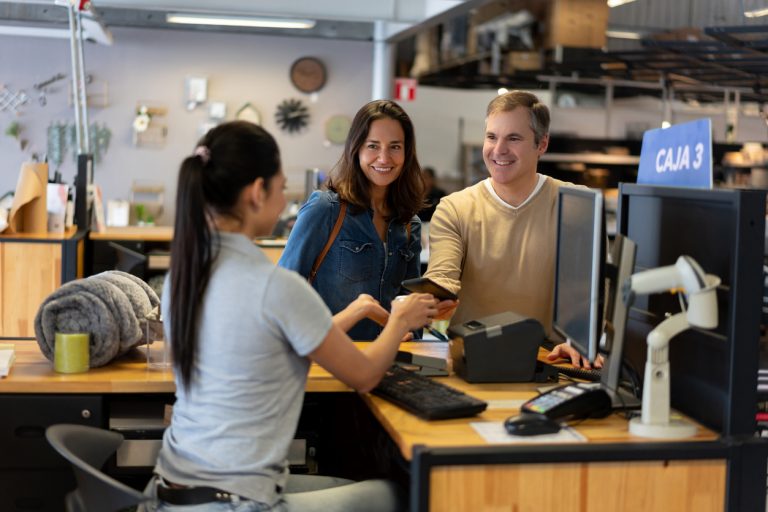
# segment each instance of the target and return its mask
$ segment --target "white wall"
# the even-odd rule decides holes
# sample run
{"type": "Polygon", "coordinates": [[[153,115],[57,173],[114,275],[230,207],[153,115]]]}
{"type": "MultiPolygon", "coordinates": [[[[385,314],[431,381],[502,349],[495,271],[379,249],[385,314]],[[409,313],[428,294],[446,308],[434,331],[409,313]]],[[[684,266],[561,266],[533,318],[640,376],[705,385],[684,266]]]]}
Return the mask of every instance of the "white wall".
{"type": "MultiPolygon", "coordinates": [[[[198,128],[208,117],[205,105],[189,112],[183,105],[185,76],[207,76],[209,81],[208,100],[226,102],[228,120],[246,102],[251,102],[261,113],[263,126],[275,136],[282,151],[283,165],[289,180],[289,193],[303,191],[304,171],[309,168],[329,169],[339,157],[343,147],[324,145],[324,122],[333,114],[353,115],[371,96],[372,42],[159,30],[114,28],[114,46],[85,45],[86,70],[98,80],[108,82],[109,107],[89,109],[90,122],[106,123],[112,132],[111,144],[102,161],[95,168],[95,182],[102,187],[105,199],[127,198],[134,180],[151,180],[165,183],[165,214],[158,222],[171,224],[178,166],[183,157],[191,153],[199,137],[198,128]],[[161,149],[135,147],[132,142],[132,126],[137,102],[150,101],[167,107],[168,143],[161,149]],[[308,55],[320,58],[328,68],[328,80],[314,103],[290,84],[289,69],[295,59],[308,55]],[[282,133],[273,121],[277,103],[288,98],[299,98],[310,106],[311,120],[307,129],[298,134],[282,133]]],[[[0,195],[14,189],[20,165],[34,153],[46,153],[46,128],[53,121],[73,121],[74,115],[67,101],[67,80],[57,82],[48,95],[47,106],[40,106],[32,85],[60,72],[70,75],[69,42],[63,39],[43,39],[0,36],[0,81],[13,91],[24,89],[31,98],[16,117],[8,111],[0,113],[0,195]],[[22,152],[12,138],[3,135],[7,126],[16,119],[22,126],[22,137],[29,140],[29,147],[22,152]]],[[[74,169],[69,153],[61,169],[65,181],[72,184],[74,169]]]]}

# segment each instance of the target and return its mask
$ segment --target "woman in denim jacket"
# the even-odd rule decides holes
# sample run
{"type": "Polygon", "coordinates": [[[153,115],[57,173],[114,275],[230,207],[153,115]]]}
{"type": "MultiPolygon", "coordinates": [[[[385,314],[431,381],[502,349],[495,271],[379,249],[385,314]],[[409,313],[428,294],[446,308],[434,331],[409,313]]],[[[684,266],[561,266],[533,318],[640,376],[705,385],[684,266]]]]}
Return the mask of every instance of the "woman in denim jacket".
{"type": "MultiPolygon", "coordinates": [[[[410,118],[398,104],[388,100],[377,100],[364,105],[357,113],[352,123],[342,156],[332,172],[325,191],[315,191],[300,210],[279,264],[308,278],[314,262],[328,241],[340,211],[341,201],[347,202],[347,210],[340,230],[311,283],[334,314],[342,310],[361,294],[369,294],[389,311],[392,299],[400,293],[402,280],[420,276],[421,226],[416,214],[424,205],[424,187],[416,154],[414,129],[410,118]]],[[[382,328],[370,319],[364,319],[349,331],[350,338],[358,340],[374,340],[382,328]]]]}

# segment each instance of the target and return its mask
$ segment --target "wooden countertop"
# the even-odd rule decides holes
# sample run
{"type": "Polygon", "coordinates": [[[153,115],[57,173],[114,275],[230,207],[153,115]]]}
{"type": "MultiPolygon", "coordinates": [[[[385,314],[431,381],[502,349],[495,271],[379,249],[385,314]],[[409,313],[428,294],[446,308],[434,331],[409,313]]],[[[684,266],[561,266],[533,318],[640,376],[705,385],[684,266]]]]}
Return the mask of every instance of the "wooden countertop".
{"type": "MultiPolygon", "coordinates": [[[[369,394],[362,397],[383,427],[397,444],[404,458],[410,460],[414,445],[426,445],[432,447],[452,447],[485,446],[489,445],[470,424],[474,422],[501,422],[510,416],[518,414],[520,405],[537,394],[535,383],[512,384],[469,384],[457,377],[440,377],[438,380],[478,398],[489,402],[489,407],[482,413],[471,418],[430,421],[423,420],[387,401],[369,394]]],[[[696,436],[682,440],[652,440],[631,435],[628,430],[628,422],[622,413],[615,413],[605,418],[588,420],[578,423],[576,430],[586,438],[588,442],[609,443],[685,442],[698,441],[713,441],[720,437],[714,432],[700,425],[696,436]]]]}
{"type": "Polygon", "coordinates": [[[173,236],[173,227],[169,226],[146,226],[142,227],[136,226],[130,226],[126,227],[108,227],[102,232],[91,231],[89,237],[93,240],[125,240],[148,241],[167,242],[171,241],[173,236]]]}
{"type": "MultiPolygon", "coordinates": [[[[484,446],[489,445],[471,426],[471,422],[499,422],[519,412],[520,404],[537,394],[540,383],[513,383],[471,384],[455,376],[436,379],[490,403],[488,409],[476,417],[451,420],[425,421],[378,397],[366,393],[363,398],[377,418],[397,444],[406,459],[410,459],[413,447],[419,444],[435,447],[484,446]]],[[[148,370],[142,346],[137,348],[106,366],[80,374],[65,375],[53,372],[53,364],[43,356],[34,340],[15,340],[17,358],[8,377],[0,379],[0,393],[173,393],[175,389],[171,370],[148,370]]],[[[589,442],[606,443],[649,443],[648,439],[629,435],[627,421],[622,414],[616,413],[606,418],[595,420],[586,420],[578,424],[577,429],[589,442]]],[[[314,364],[310,368],[306,392],[351,392],[352,390],[333,377],[325,370],[314,364]]],[[[411,342],[400,345],[402,350],[435,357],[447,357],[447,344],[430,342],[411,342]]],[[[670,442],[708,441],[719,438],[716,433],[700,426],[696,437],[684,440],[670,440],[670,442]]]]}
{"type": "Polygon", "coordinates": [[[73,226],[62,233],[6,233],[0,234],[0,242],[7,241],[60,241],[72,238],[77,232],[77,226],[73,226]]]}
{"type": "MultiPolygon", "coordinates": [[[[107,227],[105,231],[101,232],[91,231],[89,235],[91,240],[100,240],[111,241],[126,240],[156,242],[170,242],[173,237],[173,226],[129,226],[127,227],[107,227]]],[[[258,245],[267,248],[275,247],[280,248],[285,246],[287,239],[283,238],[277,238],[266,237],[253,240],[258,245]]]]}
{"type": "Polygon", "coordinates": [[[124,356],[103,367],[91,369],[87,372],[79,374],[60,374],[53,371],[53,363],[44,357],[35,340],[9,341],[15,345],[16,360],[11,369],[8,377],[0,379],[0,393],[173,393],[175,389],[172,373],[168,370],[151,370],[147,368],[145,354],[140,348],[134,349],[124,356]]]}
{"type": "MultiPolygon", "coordinates": [[[[147,367],[144,347],[138,347],[107,365],[99,368],[92,368],[88,372],[77,374],[60,374],[53,371],[53,363],[44,357],[35,340],[3,340],[15,345],[16,359],[8,377],[0,379],[0,393],[173,393],[175,389],[171,370],[154,370],[147,367]]],[[[352,392],[350,388],[343,384],[318,365],[313,364],[310,369],[307,385],[307,392],[352,392]]],[[[433,343],[411,343],[403,343],[401,349],[427,355],[445,356],[445,345],[433,343]]]]}

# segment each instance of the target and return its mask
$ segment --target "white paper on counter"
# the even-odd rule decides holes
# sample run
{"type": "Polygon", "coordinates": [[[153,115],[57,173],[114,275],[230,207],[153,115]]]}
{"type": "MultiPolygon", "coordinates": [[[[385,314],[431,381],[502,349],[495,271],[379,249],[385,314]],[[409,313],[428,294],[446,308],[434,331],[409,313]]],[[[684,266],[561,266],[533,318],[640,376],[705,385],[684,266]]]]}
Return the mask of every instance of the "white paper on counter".
{"type": "Polygon", "coordinates": [[[586,438],[575,430],[570,427],[564,426],[558,433],[530,436],[513,436],[507,433],[505,428],[503,422],[473,422],[469,424],[486,442],[494,444],[526,444],[549,443],[567,443],[586,442],[586,438]]]}

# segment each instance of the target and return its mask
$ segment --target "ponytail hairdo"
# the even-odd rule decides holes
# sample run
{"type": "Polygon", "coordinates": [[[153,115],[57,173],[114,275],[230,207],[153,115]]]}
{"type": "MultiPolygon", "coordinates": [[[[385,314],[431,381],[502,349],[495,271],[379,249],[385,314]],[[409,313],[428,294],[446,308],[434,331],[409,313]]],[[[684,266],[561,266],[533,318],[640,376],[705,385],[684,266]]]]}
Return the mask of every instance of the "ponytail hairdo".
{"type": "Polygon", "coordinates": [[[170,289],[170,339],[173,361],[185,388],[189,388],[193,378],[193,369],[198,343],[198,315],[210,276],[211,267],[214,259],[216,231],[211,221],[212,213],[234,215],[233,209],[243,188],[262,177],[267,188],[272,177],[280,171],[280,154],[274,138],[263,128],[245,121],[234,121],[219,125],[208,132],[198,143],[192,155],[185,158],[180,167],[177,187],[174,232],[171,248],[170,289]]]}

